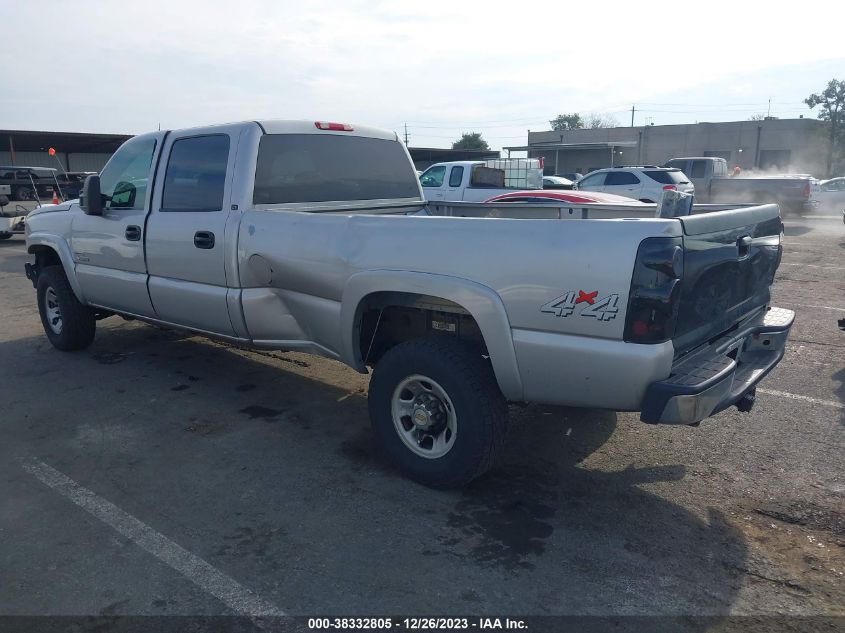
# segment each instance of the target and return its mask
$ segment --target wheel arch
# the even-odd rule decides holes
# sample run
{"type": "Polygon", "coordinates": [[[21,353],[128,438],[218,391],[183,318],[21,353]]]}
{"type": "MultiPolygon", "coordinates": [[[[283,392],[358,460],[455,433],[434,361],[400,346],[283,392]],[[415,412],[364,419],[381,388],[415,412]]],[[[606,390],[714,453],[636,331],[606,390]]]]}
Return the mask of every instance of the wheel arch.
{"type": "Polygon", "coordinates": [[[460,278],[428,273],[387,270],[359,272],[350,277],[343,291],[341,307],[341,359],[360,372],[366,371],[364,354],[361,348],[360,341],[363,314],[374,297],[387,293],[400,297],[420,297],[435,298],[454,305],[466,311],[476,323],[484,341],[498,385],[508,400],[519,401],[523,398],[523,389],[513,345],[509,320],[501,299],[493,290],[483,285],[460,278]]]}
{"type": "Polygon", "coordinates": [[[36,263],[39,267],[47,265],[61,265],[75,296],[81,303],[85,304],[85,299],[76,275],[74,260],[69,246],[65,240],[53,235],[33,233],[27,236],[27,252],[36,256],[36,263]]]}

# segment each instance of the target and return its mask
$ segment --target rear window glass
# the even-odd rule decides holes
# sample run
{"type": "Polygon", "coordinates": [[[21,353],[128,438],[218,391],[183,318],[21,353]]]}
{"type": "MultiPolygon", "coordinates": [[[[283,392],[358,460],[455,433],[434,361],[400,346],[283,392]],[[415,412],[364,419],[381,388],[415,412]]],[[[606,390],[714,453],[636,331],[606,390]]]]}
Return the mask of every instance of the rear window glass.
{"type": "Polygon", "coordinates": [[[663,170],[659,171],[645,171],[642,173],[661,184],[686,184],[688,181],[684,173],[679,170],[663,170]]]}
{"type": "Polygon", "coordinates": [[[253,204],[270,204],[410,198],[420,198],[417,176],[400,142],[335,134],[276,134],[263,136],[260,141],[253,198],[253,204]]]}

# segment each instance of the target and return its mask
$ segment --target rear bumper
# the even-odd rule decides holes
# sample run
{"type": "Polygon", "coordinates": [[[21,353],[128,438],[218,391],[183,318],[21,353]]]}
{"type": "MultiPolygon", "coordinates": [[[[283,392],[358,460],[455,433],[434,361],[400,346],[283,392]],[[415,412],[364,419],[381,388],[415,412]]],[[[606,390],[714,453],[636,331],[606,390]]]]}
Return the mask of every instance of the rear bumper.
{"type": "Polygon", "coordinates": [[[651,384],[646,390],[641,409],[641,420],[649,423],[692,424],[741,402],[748,411],[752,403],[755,386],[774,368],[784,355],[785,346],[794,318],[794,311],[772,307],[762,315],[742,325],[739,331],[730,333],[673,363],[670,377],[651,384]]]}

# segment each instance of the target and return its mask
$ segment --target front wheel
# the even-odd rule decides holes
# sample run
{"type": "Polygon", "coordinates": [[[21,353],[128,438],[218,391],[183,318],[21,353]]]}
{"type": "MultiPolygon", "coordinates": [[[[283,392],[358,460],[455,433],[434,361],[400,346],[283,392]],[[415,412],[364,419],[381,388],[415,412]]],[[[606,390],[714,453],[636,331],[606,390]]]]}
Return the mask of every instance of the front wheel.
{"type": "Polygon", "coordinates": [[[1,233],[0,234],[0,240],[4,240],[9,239],[14,235],[10,232],[3,232],[1,233]]]}
{"type": "Polygon", "coordinates": [[[94,339],[96,324],[94,310],[80,303],[74,294],[65,274],[61,266],[47,266],[39,272],[37,284],[37,299],[40,316],[46,335],[55,348],[65,351],[73,351],[87,348],[94,339]]]}
{"type": "Polygon", "coordinates": [[[427,486],[443,489],[460,487],[487,471],[495,462],[504,445],[507,423],[507,405],[497,385],[489,360],[483,358],[481,349],[470,343],[444,335],[407,341],[390,349],[376,365],[369,389],[369,411],[376,440],[387,455],[407,476],[427,486]]]}

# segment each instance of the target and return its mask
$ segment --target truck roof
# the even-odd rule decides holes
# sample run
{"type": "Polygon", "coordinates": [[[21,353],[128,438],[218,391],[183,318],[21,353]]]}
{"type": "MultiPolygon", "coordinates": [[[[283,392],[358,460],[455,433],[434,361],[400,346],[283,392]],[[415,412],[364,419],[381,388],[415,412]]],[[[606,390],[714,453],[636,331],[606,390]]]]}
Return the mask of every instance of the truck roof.
{"type": "Polygon", "coordinates": [[[335,134],[380,138],[386,140],[399,140],[398,135],[394,131],[352,123],[339,122],[343,125],[348,125],[352,130],[328,130],[318,128],[319,123],[330,123],[330,121],[320,120],[261,120],[255,122],[268,134],[306,134],[310,133],[321,134],[335,134]]]}
{"type": "Polygon", "coordinates": [[[398,135],[393,131],[353,123],[337,122],[325,120],[287,120],[274,119],[266,120],[243,121],[199,126],[170,131],[181,131],[189,129],[207,129],[217,127],[236,125],[258,125],[265,134],[331,134],[355,136],[381,139],[395,141],[399,140],[398,135]],[[328,125],[338,125],[352,129],[328,129],[317,127],[321,124],[328,125]]]}

